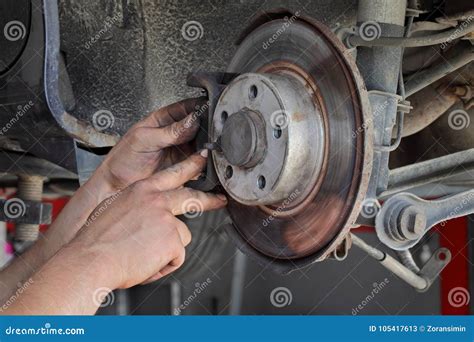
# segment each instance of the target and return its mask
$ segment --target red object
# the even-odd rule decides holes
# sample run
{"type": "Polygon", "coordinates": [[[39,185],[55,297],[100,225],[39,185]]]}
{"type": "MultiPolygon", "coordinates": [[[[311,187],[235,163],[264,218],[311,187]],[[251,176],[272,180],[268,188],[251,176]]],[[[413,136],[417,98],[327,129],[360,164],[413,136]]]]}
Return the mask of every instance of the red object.
{"type": "MultiPolygon", "coordinates": [[[[468,246],[469,248],[468,233],[468,221],[467,216],[447,221],[443,224],[437,225],[430,232],[439,235],[439,245],[449,249],[452,255],[452,259],[442,272],[440,276],[440,286],[441,306],[440,310],[442,315],[470,315],[470,304],[471,296],[469,284],[469,275],[470,267],[468,246]]],[[[375,233],[374,227],[367,227],[363,226],[356,229],[354,232],[375,233]]]]}
{"type": "Polygon", "coordinates": [[[452,257],[451,261],[442,272],[440,276],[441,294],[441,314],[446,315],[470,315],[470,300],[474,300],[474,298],[470,298],[469,277],[469,253],[468,249],[469,245],[468,236],[468,221],[467,217],[454,219],[446,222],[444,226],[439,225],[433,229],[438,232],[440,246],[447,248],[451,251],[452,257]]]}
{"type": "MultiPolygon", "coordinates": [[[[69,197],[59,197],[61,198],[51,199],[43,199],[42,201],[45,203],[50,203],[53,205],[52,212],[52,222],[53,222],[70,199],[69,197]]],[[[14,230],[14,224],[12,223],[7,223],[7,228],[10,232],[14,230]]],[[[47,229],[48,225],[40,225],[40,231],[43,232],[47,229]]],[[[13,197],[15,196],[11,196],[9,197],[13,197]]]]}

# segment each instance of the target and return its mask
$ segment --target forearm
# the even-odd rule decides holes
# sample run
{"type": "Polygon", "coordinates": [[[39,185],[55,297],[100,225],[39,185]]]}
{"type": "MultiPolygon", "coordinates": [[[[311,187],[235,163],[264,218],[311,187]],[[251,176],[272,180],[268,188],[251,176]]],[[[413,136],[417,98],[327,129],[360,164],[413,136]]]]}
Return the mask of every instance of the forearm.
{"type": "Polygon", "coordinates": [[[113,281],[114,276],[107,274],[108,267],[104,267],[104,256],[99,252],[92,252],[88,249],[78,246],[68,245],[51,258],[39,271],[34,274],[27,284],[22,290],[20,295],[15,295],[1,310],[3,314],[14,315],[60,315],[64,314],[91,315],[95,313],[100,304],[100,295],[104,295],[105,289],[112,289],[116,286],[113,281]]]}
{"type": "Polygon", "coordinates": [[[86,184],[77,191],[50,227],[46,233],[41,235],[38,241],[27,251],[13,260],[11,264],[0,272],[0,281],[5,285],[0,292],[0,305],[9,299],[22,284],[28,281],[36,271],[40,269],[61,247],[70,242],[77,232],[84,224],[90,214],[94,209],[104,198],[108,194],[112,191],[106,182],[101,181],[98,176],[94,176],[86,184]]]}

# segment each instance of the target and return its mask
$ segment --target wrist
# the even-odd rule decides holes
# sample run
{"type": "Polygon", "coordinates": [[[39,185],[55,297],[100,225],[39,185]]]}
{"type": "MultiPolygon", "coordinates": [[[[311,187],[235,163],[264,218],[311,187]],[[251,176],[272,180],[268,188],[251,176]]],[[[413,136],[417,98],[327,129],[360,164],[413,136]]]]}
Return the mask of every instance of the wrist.
{"type": "Polygon", "coordinates": [[[83,286],[88,292],[93,293],[98,289],[108,289],[111,291],[118,288],[117,272],[115,272],[109,257],[102,251],[92,246],[86,246],[81,242],[77,242],[73,241],[60,250],[51,261],[54,267],[59,266],[68,269],[72,278],[77,278],[70,280],[81,282],[83,286]]]}
{"type": "Polygon", "coordinates": [[[120,190],[115,186],[111,180],[111,176],[108,171],[103,169],[102,164],[92,175],[82,187],[78,190],[84,191],[94,198],[94,208],[99,204],[105,199],[109,197],[113,194],[120,190]]]}
{"type": "Polygon", "coordinates": [[[93,250],[73,244],[69,244],[63,248],[42,267],[31,279],[31,288],[21,297],[17,308],[13,308],[13,314],[23,305],[29,307],[32,314],[94,314],[101,304],[106,295],[115,288],[115,284],[108,272],[101,264],[101,255],[93,250]]]}
{"type": "Polygon", "coordinates": [[[56,219],[50,226],[45,235],[45,241],[38,242],[37,246],[33,246],[36,250],[40,249],[45,263],[48,260],[61,248],[72,240],[76,234],[86,222],[89,216],[98,205],[105,199],[115,193],[114,189],[106,179],[102,172],[96,172],[83,186],[79,188],[73,197],[72,197],[56,219]]]}

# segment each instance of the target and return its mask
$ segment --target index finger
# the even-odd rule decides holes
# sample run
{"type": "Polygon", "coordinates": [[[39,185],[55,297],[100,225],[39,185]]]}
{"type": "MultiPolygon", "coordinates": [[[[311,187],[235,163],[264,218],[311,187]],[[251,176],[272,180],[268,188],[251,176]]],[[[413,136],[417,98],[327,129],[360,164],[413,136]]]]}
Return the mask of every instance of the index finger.
{"type": "Polygon", "coordinates": [[[160,191],[166,191],[178,188],[191,179],[196,176],[199,175],[206,165],[208,150],[204,150],[194,154],[182,161],[156,173],[148,178],[147,182],[149,182],[160,191]]]}
{"type": "Polygon", "coordinates": [[[165,207],[174,215],[181,215],[187,213],[192,213],[192,216],[198,216],[201,212],[222,208],[227,204],[227,200],[225,196],[221,194],[204,193],[204,192],[188,188],[180,189],[162,193],[162,194],[166,196],[166,200],[165,207]]]}

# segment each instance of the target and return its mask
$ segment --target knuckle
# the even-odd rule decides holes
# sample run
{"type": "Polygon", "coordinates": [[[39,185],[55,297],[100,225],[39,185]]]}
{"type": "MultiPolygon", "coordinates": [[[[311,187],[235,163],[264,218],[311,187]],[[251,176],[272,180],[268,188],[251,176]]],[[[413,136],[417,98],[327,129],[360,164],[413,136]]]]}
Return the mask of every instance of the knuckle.
{"type": "Polygon", "coordinates": [[[138,143],[142,132],[142,128],[140,127],[132,127],[127,133],[127,138],[130,144],[133,145],[138,143]]]}
{"type": "Polygon", "coordinates": [[[177,268],[181,267],[184,263],[185,262],[186,254],[185,250],[183,247],[182,254],[180,254],[180,256],[178,260],[178,262],[176,266],[177,268]]]}
{"type": "Polygon", "coordinates": [[[180,242],[175,249],[175,254],[177,258],[182,259],[184,262],[185,252],[185,248],[180,242]]]}
{"type": "Polygon", "coordinates": [[[193,189],[186,187],[184,189],[183,187],[183,192],[186,197],[196,197],[196,193],[198,192],[193,189]]]}
{"type": "Polygon", "coordinates": [[[169,260],[173,260],[182,256],[185,252],[185,250],[183,244],[181,243],[179,235],[178,235],[176,231],[176,235],[173,235],[173,237],[169,242],[167,251],[168,257],[169,260]]]}
{"type": "Polygon", "coordinates": [[[183,242],[184,246],[188,246],[192,239],[192,234],[187,225],[183,222],[179,220],[179,224],[178,222],[179,228],[182,232],[184,236],[183,237],[183,242]]]}
{"type": "Polygon", "coordinates": [[[142,180],[135,182],[132,188],[132,192],[136,194],[142,195],[150,192],[150,185],[148,181],[146,180],[142,180]]]}
{"type": "Polygon", "coordinates": [[[178,164],[175,164],[171,166],[165,171],[167,172],[172,176],[178,175],[182,173],[183,173],[184,169],[182,165],[178,164]]]}
{"type": "Polygon", "coordinates": [[[174,140],[178,139],[182,134],[182,129],[178,123],[173,123],[167,127],[167,129],[171,139],[174,140]]]}
{"type": "Polygon", "coordinates": [[[172,198],[173,194],[169,192],[158,192],[153,196],[153,200],[156,206],[160,208],[167,213],[167,215],[171,217],[171,218],[174,217],[171,213],[169,205],[172,198]]]}
{"type": "Polygon", "coordinates": [[[167,225],[169,227],[173,229],[174,229],[176,223],[176,219],[177,220],[175,216],[166,211],[166,212],[163,213],[162,216],[163,223],[167,225]]]}

